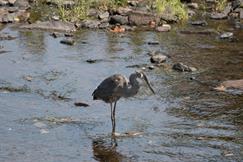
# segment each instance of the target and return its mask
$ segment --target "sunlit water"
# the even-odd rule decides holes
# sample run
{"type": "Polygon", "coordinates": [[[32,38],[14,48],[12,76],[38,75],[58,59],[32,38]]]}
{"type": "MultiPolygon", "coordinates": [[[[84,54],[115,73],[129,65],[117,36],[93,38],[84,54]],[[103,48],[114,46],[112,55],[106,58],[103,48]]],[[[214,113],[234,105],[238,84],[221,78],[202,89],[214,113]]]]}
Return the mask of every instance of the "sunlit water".
{"type": "MultiPolygon", "coordinates": [[[[50,36],[48,32],[34,31],[24,31],[8,28],[4,28],[0,33],[7,33],[18,38],[14,40],[0,41],[1,49],[8,52],[0,54],[0,84],[1,88],[0,95],[0,161],[12,162],[45,161],[61,162],[72,161],[160,161],[243,161],[243,99],[241,94],[229,94],[212,90],[221,81],[232,79],[243,79],[243,31],[234,31],[236,41],[220,40],[216,34],[204,35],[186,35],[179,32],[180,28],[175,27],[173,31],[166,33],[144,32],[133,32],[121,34],[116,34],[103,31],[90,31],[86,30],[75,33],[76,44],[72,46],[60,44],[61,37],[56,39],[50,36]],[[93,101],[91,95],[93,91],[103,79],[115,73],[120,73],[127,76],[138,68],[130,68],[126,66],[135,65],[150,64],[147,53],[154,50],[159,50],[170,56],[167,66],[145,71],[156,92],[155,96],[144,85],[138,94],[132,98],[119,100],[116,113],[117,125],[117,131],[121,133],[130,132],[140,132],[140,135],[133,136],[117,137],[117,148],[111,148],[111,126],[109,105],[101,101],[93,101]],[[199,71],[191,73],[182,73],[171,70],[171,64],[181,62],[190,66],[196,67],[199,71]],[[89,107],[77,107],[73,104],[78,101],[82,101],[89,104],[89,107]],[[8,91],[5,87],[20,88],[19,92],[8,91]],[[148,45],[148,41],[159,41],[160,45],[148,45]],[[89,59],[97,59],[96,63],[91,64],[85,61],[89,59]],[[63,100],[55,96],[62,96],[69,99],[63,100]]],[[[230,30],[229,26],[222,24],[217,24],[221,30],[230,30]]],[[[205,29],[187,27],[186,30],[200,30],[205,29]]]]}

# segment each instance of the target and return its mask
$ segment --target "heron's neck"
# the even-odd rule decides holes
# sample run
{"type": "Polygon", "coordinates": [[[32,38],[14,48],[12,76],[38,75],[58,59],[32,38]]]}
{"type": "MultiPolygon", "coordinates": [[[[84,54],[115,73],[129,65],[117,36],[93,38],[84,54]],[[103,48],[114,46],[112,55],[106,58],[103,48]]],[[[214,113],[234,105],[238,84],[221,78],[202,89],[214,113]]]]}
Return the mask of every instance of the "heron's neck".
{"type": "Polygon", "coordinates": [[[131,74],[133,75],[130,75],[129,80],[129,85],[125,90],[124,97],[129,97],[133,96],[137,94],[139,89],[140,88],[139,83],[137,80],[137,76],[135,74],[131,74]]]}

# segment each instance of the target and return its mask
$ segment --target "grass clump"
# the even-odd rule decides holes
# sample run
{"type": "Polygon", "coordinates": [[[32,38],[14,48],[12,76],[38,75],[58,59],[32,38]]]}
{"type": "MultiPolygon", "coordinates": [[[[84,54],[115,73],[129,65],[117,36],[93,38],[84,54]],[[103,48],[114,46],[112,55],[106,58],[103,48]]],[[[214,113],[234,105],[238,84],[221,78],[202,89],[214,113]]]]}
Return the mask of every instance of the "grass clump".
{"type": "Polygon", "coordinates": [[[87,17],[88,11],[91,8],[95,8],[99,10],[107,10],[111,8],[115,8],[119,6],[123,6],[127,4],[127,0],[74,0],[75,5],[72,8],[68,9],[63,5],[63,1],[65,0],[58,0],[58,13],[61,19],[65,21],[75,21],[84,19],[87,17]]]}
{"type": "Polygon", "coordinates": [[[179,20],[184,20],[188,18],[188,15],[186,7],[179,1],[181,0],[155,0],[155,6],[158,13],[166,13],[171,14],[177,17],[178,17],[179,20]]]}
{"type": "Polygon", "coordinates": [[[125,6],[127,4],[127,0],[93,0],[93,7],[101,10],[106,10],[119,7],[120,6],[125,6]]]}
{"type": "Polygon", "coordinates": [[[220,12],[224,10],[227,4],[227,0],[217,0],[216,3],[215,10],[220,12]]]}
{"type": "Polygon", "coordinates": [[[66,7],[63,2],[65,1],[61,0],[58,0],[58,13],[60,17],[61,20],[66,21],[75,21],[85,19],[87,17],[87,13],[91,5],[91,4],[90,0],[74,0],[74,4],[73,7],[69,8],[66,7]]]}

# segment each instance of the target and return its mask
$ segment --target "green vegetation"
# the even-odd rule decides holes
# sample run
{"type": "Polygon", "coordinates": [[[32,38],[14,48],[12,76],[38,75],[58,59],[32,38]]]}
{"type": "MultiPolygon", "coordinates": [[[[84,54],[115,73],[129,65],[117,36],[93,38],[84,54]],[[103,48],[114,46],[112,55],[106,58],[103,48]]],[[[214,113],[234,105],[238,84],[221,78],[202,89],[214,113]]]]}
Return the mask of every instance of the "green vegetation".
{"type": "Polygon", "coordinates": [[[90,9],[90,4],[91,4],[89,0],[74,0],[75,5],[73,7],[69,8],[68,8],[64,5],[63,4],[62,0],[58,0],[58,13],[61,19],[65,21],[72,21],[81,20],[85,18],[87,14],[89,7],[90,9]]]}
{"type": "MultiPolygon", "coordinates": [[[[58,15],[61,20],[65,21],[69,21],[73,22],[85,19],[87,16],[90,8],[94,8],[98,10],[107,10],[117,8],[121,6],[126,6],[128,0],[76,0],[70,1],[74,3],[75,4],[65,4],[65,0],[48,0],[48,4],[52,4],[47,6],[47,0],[38,0],[35,4],[34,11],[32,11],[31,17],[33,17],[33,21],[34,21],[38,18],[45,19],[49,16],[53,16],[58,15]]],[[[145,5],[152,10],[156,10],[158,14],[167,14],[176,16],[179,20],[184,20],[188,18],[187,10],[185,6],[179,1],[181,0],[144,0],[140,3],[144,5],[145,5]]],[[[221,2],[227,0],[218,0],[221,2]]]]}
{"type": "Polygon", "coordinates": [[[95,8],[106,10],[112,8],[117,8],[119,6],[123,6],[127,4],[127,0],[89,0],[92,1],[92,6],[95,8]]]}
{"type": "Polygon", "coordinates": [[[217,0],[216,3],[216,5],[215,10],[218,11],[223,11],[227,4],[227,0],[217,0]]]}
{"type": "Polygon", "coordinates": [[[178,17],[179,20],[184,20],[188,18],[188,15],[186,7],[179,1],[181,0],[155,0],[155,4],[157,12],[160,13],[169,13],[178,17]]]}
{"type": "Polygon", "coordinates": [[[111,8],[115,8],[119,6],[122,6],[127,4],[127,0],[74,0],[75,4],[73,8],[69,9],[65,8],[65,7],[63,4],[63,0],[58,0],[58,13],[61,19],[65,21],[72,21],[81,20],[87,17],[88,10],[91,8],[96,8],[100,10],[106,10],[111,8]]]}

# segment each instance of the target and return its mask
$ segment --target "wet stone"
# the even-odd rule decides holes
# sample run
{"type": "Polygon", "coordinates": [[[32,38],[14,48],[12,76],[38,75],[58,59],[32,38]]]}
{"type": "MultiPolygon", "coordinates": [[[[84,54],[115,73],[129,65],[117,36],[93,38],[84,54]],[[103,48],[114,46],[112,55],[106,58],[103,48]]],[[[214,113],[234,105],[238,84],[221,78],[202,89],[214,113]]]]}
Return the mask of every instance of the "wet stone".
{"type": "Polygon", "coordinates": [[[226,32],[220,35],[220,39],[228,39],[233,37],[233,33],[231,32],[226,32]]]}
{"type": "Polygon", "coordinates": [[[34,126],[38,128],[46,128],[47,126],[45,123],[41,122],[38,122],[34,123],[34,126]]]}
{"type": "Polygon", "coordinates": [[[130,1],[128,1],[128,3],[129,5],[134,7],[138,5],[138,1],[132,0],[130,1]]]}
{"type": "Polygon", "coordinates": [[[82,102],[78,101],[80,102],[75,102],[74,105],[78,107],[86,107],[90,106],[86,103],[82,102]]]}
{"type": "Polygon", "coordinates": [[[59,20],[60,20],[59,16],[52,16],[52,20],[58,21],[59,20]]]}
{"type": "Polygon", "coordinates": [[[196,3],[189,3],[186,5],[190,8],[194,9],[198,9],[199,7],[200,6],[196,3]]]}
{"type": "Polygon", "coordinates": [[[73,1],[64,1],[63,3],[63,7],[66,9],[71,9],[75,6],[75,2],[73,1]]]}
{"type": "Polygon", "coordinates": [[[89,59],[87,60],[86,61],[86,62],[92,64],[97,62],[99,60],[93,59],[89,59]]]}
{"type": "Polygon", "coordinates": [[[16,3],[15,1],[14,6],[21,8],[19,9],[24,9],[25,10],[29,8],[30,6],[29,2],[27,1],[29,0],[16,0],[16,3]]]}
{"type": "Polygon", "coordinates": [[[27,81],[31,82],[33,78],[30,76],[24,76],[23,79],[27,81]]]}
{"type": "Polygon", "coordinates": [[[109,13],[107,10],[106,12],[100,13],[98,16],[99,19],[103,20],[104,19],[108,19],[110,14],[109,13]]]}
{"type": "Polygon", "coordinates": [[[131,13],[132,9],[128,7],[120,7],[115,11],[120,15],[128,15],[129,13],[130,11],[131,13]]]}
{"type": "Polygon", "coordinates": [[[243,19],[243,8],[241,8],[240,11],[240,19],[243,19]]]}
{"type": "Polygon", "coordinates": [[[146,43],[149,45],[157,45],[161,44],[157,41],[150,41],[146,43]]]}
{"type": "Polygon", "coordinates": [[[96,20],[84,20],[80,25],[80,27],[88,28],[93,29],[97,29],[101,23],[100,21],[96,20]]]}
{"type": "Polygon", "coordinates": [[[75,35],[72,33],[65,33],[64,36],[67,37],[73,37],[75,35]]]}
{"type": "Polygon", "coordinates": [[[60,43],[72,46],[73,44],[74,46],[75,42],[73,39],[64,39],[60,41],[60,43]]]}
{"type": "Polygon", "coordinates": [[[214,29],[207,29],[203,30],[198,30],[194,31],[190,30],[181,30],[180,33],[183,34],[200,34],[205,35],[218,34],[218,32],[214,29]]]}
{"type": "Polygon", "coordinates": [[[107,21],[106,23],[102,23],[99,25],[99,29],[107,29],[110,25],[107,21]]]}
{"type": "Polygon", "coordinates": [[[0,50],[0,55],[3,54],[10,52],[11,51],[0,50]]]}
{"type": "MultiPolygon", "coordinates": [[[[129,65],[125,67],[127,68],[142,68],[148,65],[146,64],[137,64],[133,65],[129,65]]],[[[145,67],[145,69],[146,69],[146,68],[145,67]]]]}
{"type": "Polygon", "coordinates": [[[188,16],[191,17],[197,14],[196,13],[196,12],[190,9],[188,9],[188,16]]]}
{"type": "Polygon", "coordinates": [[[113,15],[115,16],[111,16],[110,19],[110,23],[113,24],[117,24],[117,23],[121,25],[129,24],[128,23],[128,17],[127,16],[117,15],[113,15]]]}
{"type": "Polygon", "coordinates": [[[222,82],[219,86],[215,88],[215,90],[222,91],[226,91],[230,89],[242,91],[240,92],[243,92],[243,79],[238,79],[240,80],[230,80],[222,82]]]}
{"type": "Polygon", "coordinates": [[[216,3],[216,0],[206,0],[206,3],[216,3]]]}
{"type": "Polygon", "coordinates": [[[193,72],[197,70],[196,68],[187,66],[188,65],[184,65],[183,63],[177,63],[173,65],[172,69],[173,69],[180,72],[193,72]]]}
{"type": "Polygon", "coordinates": [[[87,15],[87,16],[92,17],[97,17],[97,13],[98,14],[96,9],[91,8],[91,9],[88,10],[87,15]]]}
{"type": "Polygon", "coordinates": [[[147,68],[150,70],[156,69],[155,68],[155,66],[152,65],[147,68]]]}
{"type": "Polygon", "coordinates": [[[207,26],[209,24],[205,21],[203,20],[197,20],[199,21],[194,21],[190,22],[191,25],[200,26],[207,26]]]}
{"type": "Polygon", "coordinates": [[[156,54],[152,56],[151,57],[150,59],[151,63],[159,64],[165,62],[167,58],[168,57],[162,54],[156,54]]]}
{"type": "Polygon", "coordinates": [[[61,101],[68,101],[72,100],[64,95],[57,93],[59,92],[53,91],[52,91],[50,95],[47,97],[53,99],[53,100],[58,101],[58,100],[61,101]]]}
{"type": "Polygon", "coordinates": [[[8,10],[9,13],[13,13],[18,11],[19,10],[18,7],[9,7],[8,10]]]}
{"type": "Polygon", "coordinates": [[[3,40],[12,40],[17,38],[15,37],[5,33],[0,33],[0,41],[3,40]]]}
{"type": "Polygon", "coordinates": [[[123,25],[123,26],[126,32],[127,31],[134,31],[136,28],[136,26],[123,25]]]}
{"type": "Polygon", "coordinates": [[[55,38],[61,37],[62,35],[63,34],[56,32],[54,32],[49,35],[55,38]]]}
{"type": "Polygon", "coordinates": [[[0,6],[4,6],[8,4],[8,1],[2,0],[0,2],[0,6]]]}
{"type": "Polygon", "coordinates": [[[152,21],[159,22],[159,19],[161,19],[157,16],[153,14],[143,11],[131,11],[128,16],[129,24],[139,26],[144,25],[148,25],[150,21],[151,22],[152,21]]]}
{"type": "Polygon", "coordinates": [[[15,5],[13,4],[17,1],[15,0],[8,0],[8,3],[11,5],[15,5]]]}
{"type": "Polygon", "coordinates": [[[0,92],[8,93],[15,92],[30,92],[29,86],[28,88],[26,85],[18,87],[14,87],[10,85],[8,86],[1,86],[0,88],[0,92]]]}
{"type": "Polygon", "coordinates": [[[164,24],[161,26],[156,27],[156,31],[161,32],[167,32],[171,30],[171,26],[168,24],[164,24]]]}
{"type": "Polygon", "coordinates": [[[213,19],[226,19],[228,15],[224,13],[219,13],[213,12],[212,14],[211,12],[210,18],[213,19]]]}

